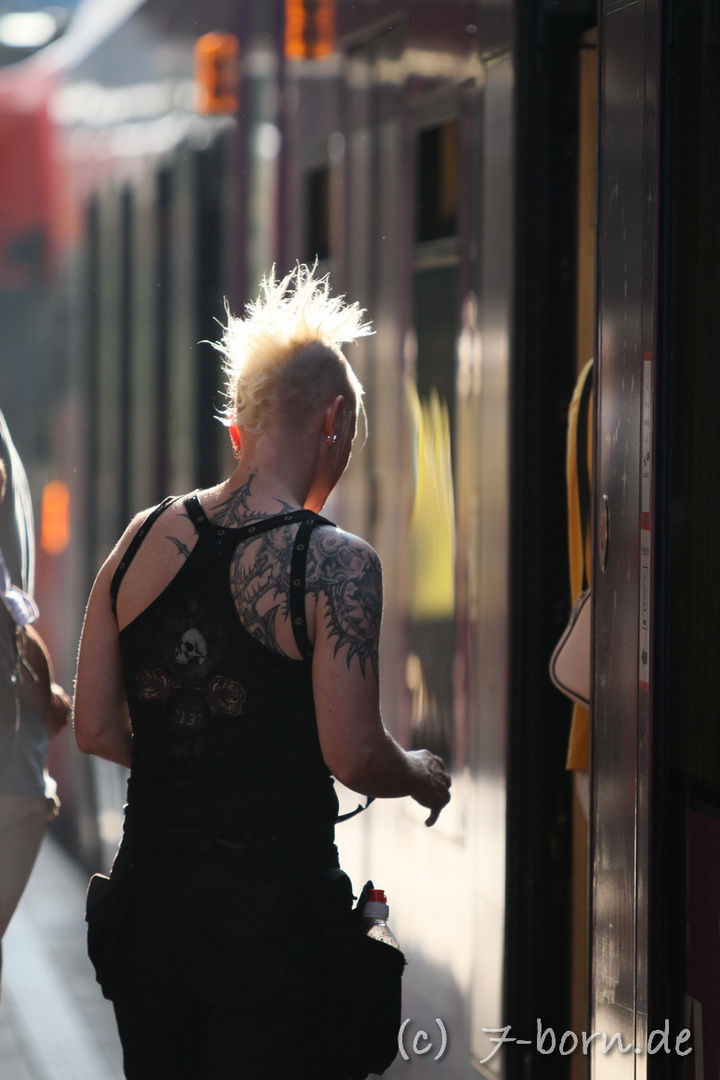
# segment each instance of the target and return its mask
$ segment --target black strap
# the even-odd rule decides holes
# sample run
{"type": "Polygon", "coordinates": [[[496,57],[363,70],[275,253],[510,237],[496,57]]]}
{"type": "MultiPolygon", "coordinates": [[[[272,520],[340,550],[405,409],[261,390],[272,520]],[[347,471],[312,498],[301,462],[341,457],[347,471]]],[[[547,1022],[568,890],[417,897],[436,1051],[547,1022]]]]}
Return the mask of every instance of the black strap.
{"type": "Polygon", "coordinates": [[[578,498],[582,540],[582,559],[583,577],[582,592],[588,587],[586,568],[586,544],[589,527],[590,509],[590,490],[587,455],[589,415],[589,401],[593,386],[593,365],[589,365],[581,392],[578,414],[576,436],[576,451],[578,498]]]}
{"type": "Polygon", "coordinates": [[[295,539],[291,563],[289,599],[291,623],[295,641],[303,658],[308,659],[312,656],[313,648],[308,635],[305,605],[305,589],[307,554],[310,536],[318,521],[313,517],[305,520],[300,524],[295,539]]]}
{"type": "Polygon", "coordinates": [[[336,819],[336,823],[340,823],[346,821],[369,808],[375,797],[368,796],[365,804],[363,805],[359,804],[353,811],[340,815],[336,819]]]}
{"type": "Polygon", "coordinates": [[[156,520],[171,503],[177,500],[178,496],[169,496],[151,511],[144,520],[140,528],[135,534],[113,576],[111,583],[111,601],[113,613],[116,609],[116,604],[119,588],[127,570],[148,532],[156,520]]]}
{"type": "Polygon", "coordinates": [[[208,518],[197,496],[193,495],[185,498],[185,507],[198,532],[207,536],[237,544],[273,529],[306,520],[310,514],[314,524],[334,525],[330,521],[306,509],[298,509],[259,520],[245,526],[235,527],[217,525],[208,518]]]}

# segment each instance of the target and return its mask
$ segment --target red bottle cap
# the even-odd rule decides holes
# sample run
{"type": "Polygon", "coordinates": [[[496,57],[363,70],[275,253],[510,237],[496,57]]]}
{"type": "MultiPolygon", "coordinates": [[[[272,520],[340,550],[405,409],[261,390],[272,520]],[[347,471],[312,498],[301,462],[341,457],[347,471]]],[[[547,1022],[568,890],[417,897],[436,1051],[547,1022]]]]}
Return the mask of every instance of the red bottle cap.
{"type": "Polygon", "coordinates": [[[380,889],[372,889],[369,893],[368,900],[371,902],[375,902],[385,904],[387,903],[387,899],[384,890],[380,889]]]}

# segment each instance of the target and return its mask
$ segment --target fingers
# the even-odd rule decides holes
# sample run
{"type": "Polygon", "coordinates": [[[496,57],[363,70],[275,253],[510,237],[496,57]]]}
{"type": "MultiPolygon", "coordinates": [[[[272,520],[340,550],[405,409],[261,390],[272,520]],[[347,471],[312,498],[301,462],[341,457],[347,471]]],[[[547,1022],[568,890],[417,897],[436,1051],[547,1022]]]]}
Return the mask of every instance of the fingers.
{"type": "Polygon", "coordinates": [[[66,691],[59,685],[55,683],[52,683],[51,688],[53,699],[57,699],[57,704],[59,708],[64,708],[69,712],[72,707],[72,700],[66,691]]]}
{"type": "Polygon", "coordinates": [[[450,800],[450,789],[452,781],[447,771],[443,760],[436,755],[432,755],[429,765],[432,787],[431,799],[428,804],[432,811],[424,824],[430,828],[437,821],[442,810],[450,800]]]}
{"type": "Polygon", "coordinates": [[[448,790],[446,790],[442,799],[438,801],[436,805],[432,809],[430,814],[424,823],[428,827],[432,827],[438,819],[443,808],[447,805],[450,800],[450,794],[448,790]]]}
{"type": "Polygon", "coordinates": [[[72,706],[71,699],[61,687],[53,682],[51,692],[51,699],[45,713],[44,721],[46,729],[52,737],[63,729],[69,722],[72,706]]]}

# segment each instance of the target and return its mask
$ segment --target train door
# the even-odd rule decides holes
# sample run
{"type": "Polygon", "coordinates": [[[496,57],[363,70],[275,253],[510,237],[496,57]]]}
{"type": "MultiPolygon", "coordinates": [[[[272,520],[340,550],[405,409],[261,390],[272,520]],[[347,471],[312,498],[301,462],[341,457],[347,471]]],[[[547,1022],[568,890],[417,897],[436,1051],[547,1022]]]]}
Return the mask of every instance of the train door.
{"type": "Polygon", "coordinates": [[[658,516],[664,542],[657,554],[656,610],[655,728],[666,733],[659,765],[668,788],[663,811],[668,828],[660,868],[654,878],[655,902],[660,911],[651,945],[652,1028],[659,1028],[670,1018],[670,1049],[675,1075],[701,1080],[720,1076],[720,928],[717,917],[720,904],[720,740],[718,689],[715,660],[720,644],[720,586],[717,553],[720,542],[720,449],[718,438],[720,319],[717,299],[720,282],[720,184],[717,4],[706,2],[664,4],[667,56],[664,66],[666,193],[665,289],[661,314],[665,345],[659,390],[663,434],[658,437],[658,516]]]}
{"type": "Polygon", "coordinates": [[[615,1054],[603,1053],[600,1038],[592,1048],[593,1077],[717,1077],[720,1066],[719,924],[720,787],[716,662],[720,608],[717,552],[720,533],[717,408],[720,395],[717,360],[720,332],[717,298],[720,263],[718,216],[718,6],[709,0],[607,5],[600,24],[602,68],[599,218],[599,367],[595,579],[595,683],[591,1018],[593,1029],[617,1039],[615,1054]]]}
{"type": "Polygon", "coordinates": [[[513,313],[511,541],[512,547],[512,664],[508,766],[508,864],[504,1015],[518,1041],[505,1047],[507,1077],[581,1077],[586,1073],[587,1057],[573,1048],[573,1033],[587,1028],[584,969],[587,957],[586,883],[587,875],[587,827],[579,805],[573,806],[572,778],[566,767],[572,707],[550,683],[546,664],[566,621],[570,596],[567,551],[566,453],[568,405],[578,371],[594,353],[594,123],[592,38],[586,35],[596,19],[593,4],[578,4],[562,13],[531,14],[518,6],[516,85],[517,148],[515,214],[515,308],[513,313]]]}
{"type": "Polygon", "coordinates": [[[660,661],[652,642],[654,559],[657,546],[654,489],[655,374],[658,362],[658,198],[660,187],[658,128],[658,5],[650,1],[634,4],[608,3],[600,15],[600,126],[598,192],[598,352],[594,508],[596,538],[593,569],[594,623],[594,675],[591,825],[591,1032],[600,1033],[588,1047],[593,1079],[651,1076],[652,1059],[644,1050],[649,1032],[651,975],[648,965],[653,907],[651,842],[657,844],[662,832],[650,830],[660,805],[654,722],[654,664],[660,661]],[[615,1048],[609,1053],[607,1044],[615,1036],[615,1048]]]}

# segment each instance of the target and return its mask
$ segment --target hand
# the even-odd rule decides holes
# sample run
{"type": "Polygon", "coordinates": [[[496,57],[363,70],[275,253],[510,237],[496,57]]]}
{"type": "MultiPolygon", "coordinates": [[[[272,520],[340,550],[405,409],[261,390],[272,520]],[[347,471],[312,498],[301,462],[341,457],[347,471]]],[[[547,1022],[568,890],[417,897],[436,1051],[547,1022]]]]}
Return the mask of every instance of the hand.
{"type": "Polygon", "coordinates": [[[26,626],[25,631],[25,650],[21,670],[19,692],[22,701],[40,715],[47,733],[51,737],[58,733],[69,721],[71,707],[71,700],[62,688],[53,681],[53,670],[49,652],[42,638],[32,626],[26,626]]]}
{"type": "Polygon", "coordinates": [[[431,810],[430,814],[425,823],[427,827],[431,827],[437,820],[442,810],[450,800],[450,794],[451,778],[442,759],[427,749],[410,752],[410,756],[415,758],[416,766],[422,774],[421,789],[412,796],[419,804],[431,810]]]}
{"type": "Polygon", "coordinates": [[[68,694],[57,683],[52,683],[50,704],[43,718],[43,723],[48,734],[51,738],[58,733],[69,723],[72,707],[72,701],[68,694]]]}

